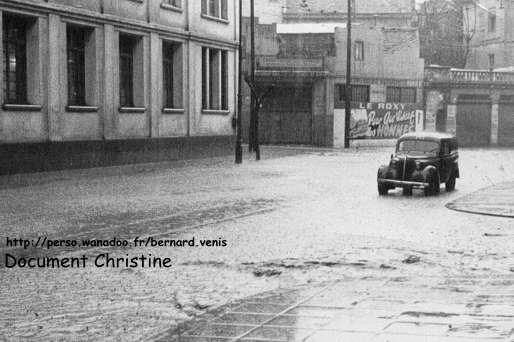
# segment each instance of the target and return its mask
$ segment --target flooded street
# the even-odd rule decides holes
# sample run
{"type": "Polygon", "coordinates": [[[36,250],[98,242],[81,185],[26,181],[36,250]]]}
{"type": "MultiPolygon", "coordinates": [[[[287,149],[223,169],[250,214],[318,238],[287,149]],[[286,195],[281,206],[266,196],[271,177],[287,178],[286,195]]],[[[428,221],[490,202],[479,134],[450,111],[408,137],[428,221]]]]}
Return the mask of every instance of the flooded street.
{"type": "Polygon", "coordinates": [[[126,341],[149,339],[216,307],[268,291],[349,278],[363,280],[377,276],[387,280],[410,276],[426,279],[450,277],[505,277],[504,289],[511,287],[514,264],[514,229],[511,219],[470,214],[449,210],[446,204],[480,189],[512,180],[514,150],[460,150],[460,176],[455,192],[426,197],[417,189],[411,197],[403,196],[400,188],[381,198],[377,195],[376,175],[379,165],[387,163],[392,149],[338,151],[308,149],[283,152],[276,148],[265,148],[262,162],[247,161],[241,166],[233,166],[231,158],[110,169],[106,172],[74,171],[4,187],[0,191],[1,254],[9,253],[17,257],[86,256],[92,260],[102,252],[114,257],[152,256],[171,259],[172,268],[114,268],[100,267],[46,269],[6,268],[2,260],[0,271],[0,340],[126,341]],[[6,237],[30,239],[117,239],[130,241],[129,247],[25,248],[6,246],[6,237]],[[196,240],[195,246],[169,246],[133,245],[136,238],[145,241],[150,237],[156,240],[196,240]],[[226,241],[226,247],[219,243],[203,243],[199,241],[226,241]]]}

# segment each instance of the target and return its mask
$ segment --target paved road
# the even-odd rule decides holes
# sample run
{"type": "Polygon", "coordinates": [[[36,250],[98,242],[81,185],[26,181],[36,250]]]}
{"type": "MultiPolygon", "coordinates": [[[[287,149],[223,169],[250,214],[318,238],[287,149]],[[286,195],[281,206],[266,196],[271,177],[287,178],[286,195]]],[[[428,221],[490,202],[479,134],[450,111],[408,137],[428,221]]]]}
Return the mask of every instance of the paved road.
{"type": "MultiPolygon", "coordinates": [[[[514,264],[514,244],[512,223],[508,219],[473,215],[447,210],[445,204],[487,186],[512,180],[514,150],[462,150],[461,155],[461,176],[455,192],[427,198],[416,192],[413,197],[403,197],[399,190],[384,198],[377,196],[375,178],[378,165],[388,160],[389,149],[351,151],[347,152],[307,149],[303,151],[266,149],[261,163],[247,162],[242,166],[233,166],[231,158],[92,171],[58,173],[43,177],[16,178],[13,186],[3,178],[0,194],[0,227],[3,235],[36,239],[41,236],[73,239],[154,237],[171,239],[226,240],[227,247],[164,248],[160,247],[29,250],[9,249],[0,241],[2,255],[7,251],[19,256],[94,255],[107,252],[114,256],[152,255],[171,258],[175,267],[169,269],[102,269],[90,267],[83,269],[1,269],[0,316],[0,337],[7,340],[126,341],[146,339],[169,330],[215,307],[267,291],[349,279],[363,280],[372,277],[388,280],[404,277],[418,282],[420,278],[459,279],[478,277],[512,277],[514,264]]],[[[505,282],[504,289],[513,284],[505,282]]]]}

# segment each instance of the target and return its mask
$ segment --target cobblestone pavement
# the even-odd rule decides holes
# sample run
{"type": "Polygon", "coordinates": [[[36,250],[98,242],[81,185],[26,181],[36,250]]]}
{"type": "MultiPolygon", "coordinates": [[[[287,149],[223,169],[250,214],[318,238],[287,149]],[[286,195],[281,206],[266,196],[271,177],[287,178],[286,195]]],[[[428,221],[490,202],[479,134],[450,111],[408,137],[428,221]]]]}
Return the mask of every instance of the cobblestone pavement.
{"type": "Polygon", "coordinates": [[[270,292],[228,305],[172,332],[155,337],[155,341],[164,342],[243,341],[279,342],[298,341],[312,342],[349,341],[397,342],[418,341],[457,342],[470,341],[502,341],[509,342],[514,340],[514,295],[512,291],[514,276],[485,275],[481,276],[451,277],[386,277],[350,278],[334,282],[301,287],[296,289],[270,292]]]}
{"type": "Polygon", "coordinates": [[[447,204],[447,207],[454,210],[471,213],[495,216],[507,217],[514,218],[514,183],[510,182],[507,182],[479,190],[469,195],[465,196],[447,204]]]}
{"type": "MultiPolygon", "coordinates": [[[[514,151],[499,149],[460,150],[461,177],[454,192],[426,198],[420,190],[404,197],[400,188],[389,192],[389,196],[377,196],[376,172],[379,165],[387,161],[392,148],[342,151],[325,149],[265,148],[261,163],[246,159],[244,165],[234,166],[232,157],[90,170],[63,171],[49,174],[0,177],[0,254],[8,252],[18,256],[64,256],[108,254],[117,257],[150,254],[173,259],[172,269],[126,268],[43,269],[6,269],[0,260],[0,341],[138,341],[169,337],[193,324],[193,333],[206,324],[201,317],[221,317],[233,310],[233,305],[241,305],[281,293],[291,299],[272,312],[259,310],[269,318],[298,303],[323,290],[311,300],[323,297],[337,307],[325,310],[329,304],[313,304],[333,315],[333,319],[352,313],[357,323],[362,322],[362,313],[369,309],[369,326],[360,328],[356,341],[379,339],[388,322],[411,321],[457,324],[458,320],[478,337],[492,341],[509,339],[502,317],[512,321],[512,276],[514,272],[514,245],[512,220],[504,218],[469,214],[448,210],[445,205],[482,188],[513,181],[514,151]],[[165,248],[161,247],[95,248],[14,249],[5,247],[5,236],[37,239],[41,236],[63,239],[143,238],[227,240],[227,247],[165,248]],[[375,298],[402,298],[402,302],[372,303],[375,298]],[[438,317],[438,312],[461,315],[438,317]],[[482,329],[486,322],[492,329],[482,329]],[[486,321],[489,314],[497,315],[486,321]]],[[[237,327],[233,339],[268,320],[253,320],[250,329],[237,327]]],[[[303,325],[303,317],[297,325],[301,327],[331,327],[328,320],[303,325]]],[[[394,338],[404,325],[397,323],[385,329],[394,338]]],[[[424,341],[439,341],[438,337],[417,336],[424,341]]],[[[350,322],[335,329],[351,330],[350,322]]],[[[444,334],[454,337],[450,327],[444,334]]]]}

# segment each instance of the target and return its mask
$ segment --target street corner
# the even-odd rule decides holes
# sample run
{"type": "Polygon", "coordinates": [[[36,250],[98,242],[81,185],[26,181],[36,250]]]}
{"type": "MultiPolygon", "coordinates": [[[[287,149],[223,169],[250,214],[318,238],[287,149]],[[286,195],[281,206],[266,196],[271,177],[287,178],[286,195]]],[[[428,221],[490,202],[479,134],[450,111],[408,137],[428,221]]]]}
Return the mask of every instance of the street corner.
{"type": "Polygon", "coordinates": [[[484,188],[453,201],[446,204],[446,208],[453,210],[467,213],[501,217],[514,218],[514,182],[508,182],[484,188]]]}

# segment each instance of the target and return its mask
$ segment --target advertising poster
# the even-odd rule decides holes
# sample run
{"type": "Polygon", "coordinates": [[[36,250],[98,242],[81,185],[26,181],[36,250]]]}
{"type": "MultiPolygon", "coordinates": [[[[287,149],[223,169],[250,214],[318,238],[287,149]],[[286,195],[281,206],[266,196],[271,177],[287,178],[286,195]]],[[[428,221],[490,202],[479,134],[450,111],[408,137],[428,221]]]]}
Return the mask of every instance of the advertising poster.
{"type": "Polygon", "coordinates": [[[351,139],[392,139],[397,138],[404,134],[415,130],[417,113],[420,111],[417,104],[393,103],[359,103],[357,108],[352,109],[352,114],[350,124],[350,135],[351,139]]]}

